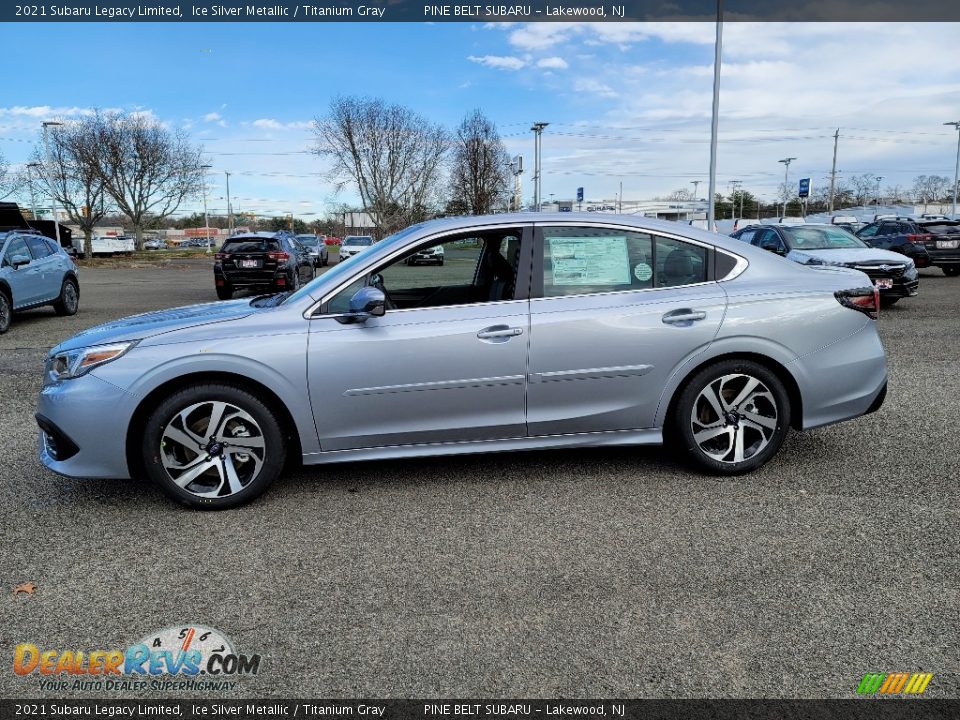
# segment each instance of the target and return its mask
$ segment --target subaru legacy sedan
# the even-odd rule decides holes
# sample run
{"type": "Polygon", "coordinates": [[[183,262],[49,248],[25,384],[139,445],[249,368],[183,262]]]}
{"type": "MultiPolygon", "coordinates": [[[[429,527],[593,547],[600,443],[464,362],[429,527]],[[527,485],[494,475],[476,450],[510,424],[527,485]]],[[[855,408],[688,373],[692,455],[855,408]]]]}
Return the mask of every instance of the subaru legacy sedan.
{"type": "Polygon", "coordinates": [[[555,213],[443,219],[408,227],[293,292],[142,314],[89,329],[50,350],[39,400],[40,456],[47,467],[66,476],[112,478],[147,475],[173,498],[191,507],[220,509],[238,505],[259,496],[291,463],[317,465],[358,460],[571,447],[669,444],[710,474],[737,475],[759,468],[774,456],[790,429],[806,430],[876,411],[887,392],[886,360],[875,324],[879,295],[864,273],[843,267],[805,267],[731,238],[644,218],[555,213]],[[428,271],[406,264],[407,258],[437,245],[444,247],[445,266],[428,271]]]}

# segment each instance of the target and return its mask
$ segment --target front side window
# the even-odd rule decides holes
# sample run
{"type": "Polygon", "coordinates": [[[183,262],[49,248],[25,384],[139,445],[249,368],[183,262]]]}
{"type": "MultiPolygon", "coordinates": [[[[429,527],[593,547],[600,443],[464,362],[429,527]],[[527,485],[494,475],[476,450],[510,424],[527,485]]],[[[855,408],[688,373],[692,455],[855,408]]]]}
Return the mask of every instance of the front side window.
{"type": "Polygon", "coordinates": [[[3,259],[3,264],[12,266],[13,258],[17,256],[24,256],[31,260],[31,255],[26,243],[22,237],[18,236],[11,239],[8,244],[3,259]]]}
{"type": "Polygon", "coordinates": [[[548,297],[649,289],[685,285],[707,281],[706,249],[689,243],[642,232],[584,227],[545,227],[543,231],[543,296],[548,297]]]}
{"type": "Polygon", "coordinates": [[[860,237],[872,237],[876,235],[880,225],[874,224],[868,225],[861,229],[857,234],[860,237]]]}
{"type": "Polygon", "coordinates": [[[521,229],[498,229],[454,236],[429,245],[420,245],[392,261],[355,280],[327,303],[326,313],[335,314],[349,311],[350,298],[362,287],[369,284],[382,290],[386,297],[387,310],[404,310],[512,300],[516,297],[517,280],[520,264],[521,229]]]}

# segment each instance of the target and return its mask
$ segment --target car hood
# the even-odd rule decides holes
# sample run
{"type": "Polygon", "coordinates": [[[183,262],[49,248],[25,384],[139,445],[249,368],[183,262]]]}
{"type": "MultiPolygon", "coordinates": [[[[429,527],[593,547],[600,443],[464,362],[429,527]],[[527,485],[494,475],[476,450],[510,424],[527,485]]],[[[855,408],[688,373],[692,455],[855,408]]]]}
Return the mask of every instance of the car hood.
{"type": "Polygon", "coordinates": [[[257,308],[251,307],[249,298],[237,300],[188,306],[130,316],[87,329],[56,346],[50,353],[57,352],[88,346],[142,339],[194,326],[240,319],[257,312],[257,308]]]}
{"type": "Polygon", "coordinates": [[[802,264],[808,264],[812,260],[814,264],[818,262],[829,265],[845,265],[853,263],[884,263],[905,265],[910,262],[906,256],[891,251],[873,248],[843,248],[841,249],[806,250],[793,249],[788,254],[788,258],[802,264]]]}

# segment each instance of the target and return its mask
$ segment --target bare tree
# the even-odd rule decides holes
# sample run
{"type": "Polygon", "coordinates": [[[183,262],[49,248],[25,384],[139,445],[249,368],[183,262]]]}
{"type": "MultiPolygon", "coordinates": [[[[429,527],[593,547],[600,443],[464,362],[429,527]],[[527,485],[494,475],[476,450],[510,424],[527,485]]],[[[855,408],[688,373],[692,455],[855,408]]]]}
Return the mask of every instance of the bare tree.
{"type": "Polygon", "coordinates": [[[92,141],[80,147],[79,159],[97,174],[107,195],[114,201],[118,209],[130,219],[135,233],[137,250],[143,249],[143,231],[151,222],[163,219],[175,212],[183,201],[198,194],[201,186],[202,168],[201,149],[192,146],[183,132],[169,130],[144,114],[98,113],[88,118],[92,141]]]}
{"type": "Polygon", "coordinates": [[[40,166],[40,183],[65,211],[72,222],[79,226],[84,235],[84,256],[92,257],[92,237],[95,226],[114,208],[104,189],[104,183],[98,169],[83,159],[97,155],[98,124],[90,119],[84,119],[77,122],[55,127],[49,138],[49,154],[38,149],[34,155],[34,163],[40,166]]]}
{"type": "Polygon", "coordinates": [[[364,207],[381,233],[385,234],[426,218],[437,201],[442,164],[449,146],[448,134],[441,126],[435,125],[408,108],[376,99],[339,96],[331,101],[328,115],[314,120],[316,138],[315,153],[332,161],[330,175],[340,189],[350,183],[355,184],[364,207]]]}
{"type": "Polygon", "coordinates": [[[3,200],[19,192],[23,187],[25,183],[25,174],[12,171],[4,156],[0,152],[0,200],[3,200]]]}
{"type": "Polygon", "coordinates": [[[453,160],[450,179],[451,187],[451,206],[461,208],[464,213],[476,215],[486,214],[503,205],[512,191],[512,176],[509,170],[510,158],[495,125],[477,108],[465,117],[457,129],[453,141],[453,160]]]}
{"type": "Polygon", "coordinates": [[[855,203],[859,206],[866,206],[876,193],[876,183],[875,176],[869,173],[860,174],[852,176],[849,181],[855,203]]]}

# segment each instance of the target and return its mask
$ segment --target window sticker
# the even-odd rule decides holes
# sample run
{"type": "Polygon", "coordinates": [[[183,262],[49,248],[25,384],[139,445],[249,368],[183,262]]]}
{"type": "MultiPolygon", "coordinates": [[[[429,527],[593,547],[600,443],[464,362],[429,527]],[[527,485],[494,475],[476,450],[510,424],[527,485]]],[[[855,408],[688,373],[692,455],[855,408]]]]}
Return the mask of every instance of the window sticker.
{"type": "Polygon", "coordinates": [[[634,268],[634,275],[636,279],[642,282],[650,281],[653,273],[651,266],[646,263],[638,263],[634,268]]]}
{"type": "Polygon", "coordinates": [[[627,241],[626,236],[602,237],[564,237],[548,239],[553,270],[553,285],[560,286],[595,285],[622,285],[630,283],[627,241]]]}

